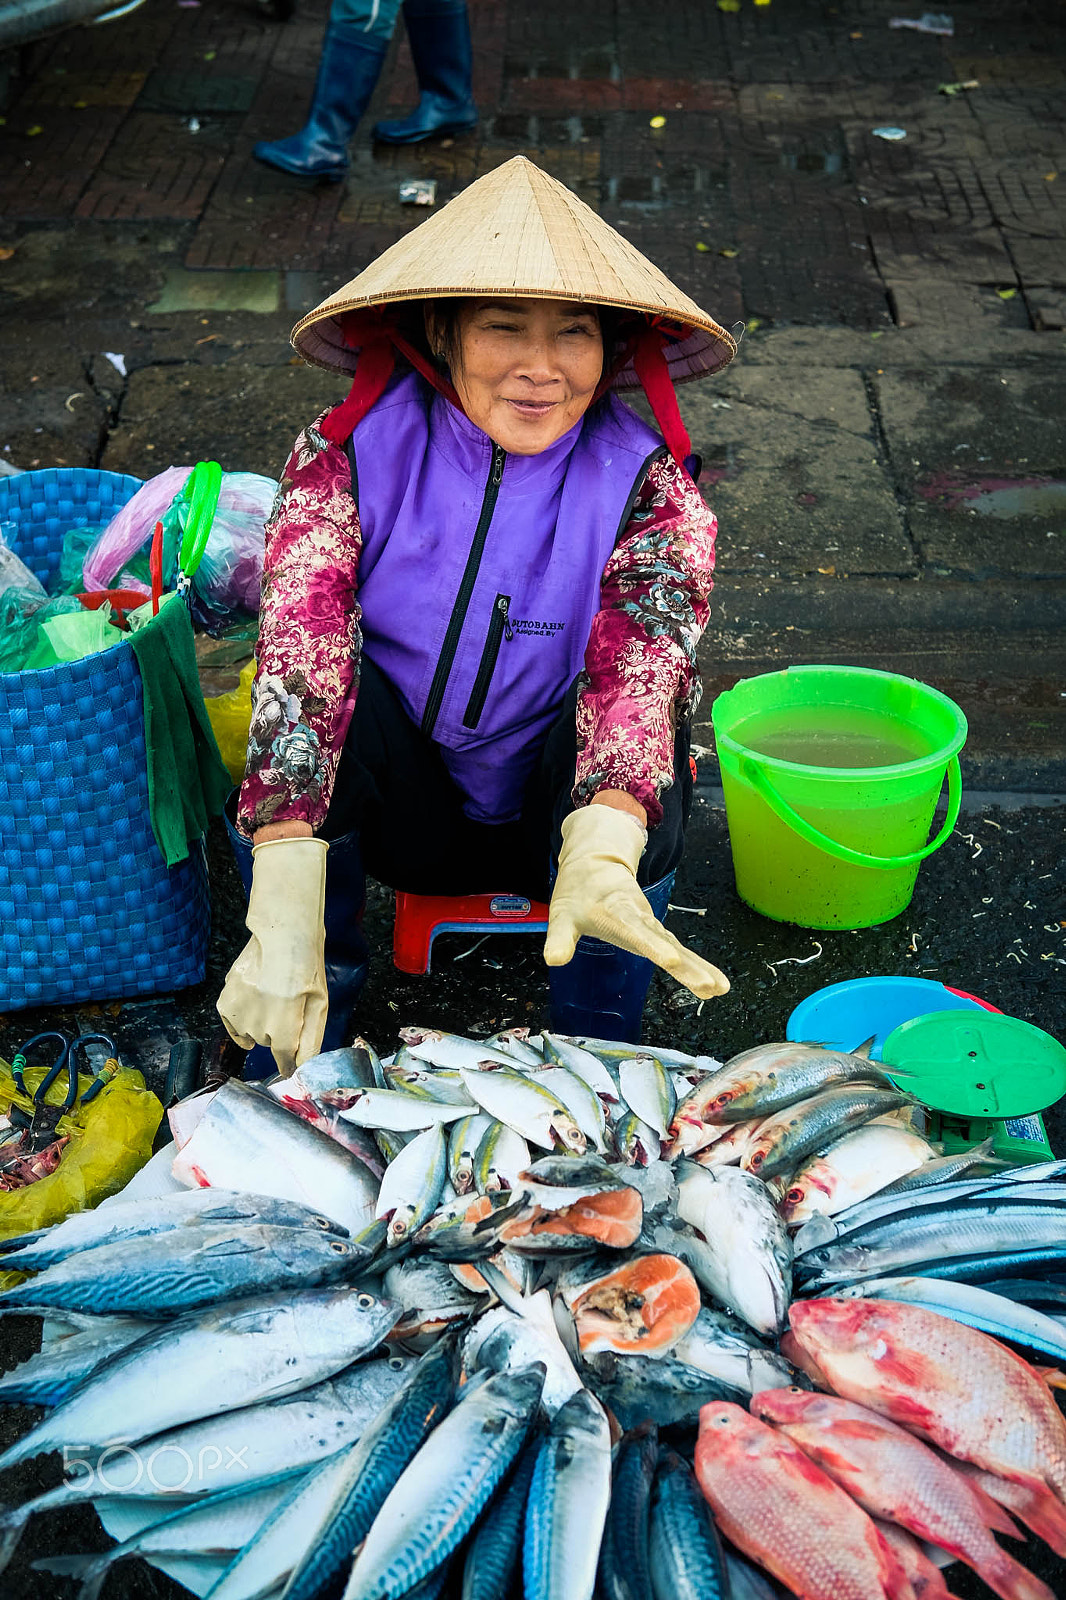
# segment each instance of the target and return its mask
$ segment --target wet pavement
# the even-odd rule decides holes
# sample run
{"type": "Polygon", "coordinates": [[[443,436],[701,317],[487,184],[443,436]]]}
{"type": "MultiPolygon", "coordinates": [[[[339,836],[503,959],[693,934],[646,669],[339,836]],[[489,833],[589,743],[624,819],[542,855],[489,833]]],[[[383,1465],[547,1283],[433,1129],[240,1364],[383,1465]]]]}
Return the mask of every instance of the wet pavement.
{"type": "MultiPolygon", "coordinates": [[[[13,466],[90,465],[141,475],[210,455],[228,468],[278,473],[295,432],[344,386],[295,360],[286,340],[294,319],[423,218],[397,198],[405,179],[435,178],[439,202],[519,151],[567,183],[725,323],[747,322],[740,358],[727,373],[680,396],[720,525],[718,583],[704,648],[698,795],[669,925],[732,975],[731,995],[700,1007],[666,977],[654,981],[645,1036],[724,1055],[782,1033],[792,1006],[821,984],[873,973],[911,973],[951,983],[1066,1038],[1066,462],[1062,418],[1066,411],[1066,15],[1058,4],[956,3],[952,39],[887,27],[903,0],[795,0],[725,12],[706,0],[645,1],[472,0],[480,128],[464,137],[397,151],[371,147],[370,123],[413,102],[413,72],[400,36],[352,148],[352,174],[339,186],[302,183],[254,163],[253,141],[294,131],[303,119],[326,8],[300,0],[292,22],[271,24],[242,1],[151,0],[123,22],[65,33],[0,64],[0,456],[13,466]],[[912,904],[897,919],[861,932],[818,933],[760,918],[736,899],[709,718],[713,696],[740,678],[798,661],[898,670],[939,686],[964,708],[971,728],[961,764],[971,799],[947,845],[922,868],[912,904]],[[898,143],[873,133],[886,125],[906,130],[898,143]]],[[[382,1047],[406,1021],[477,1031],[545,1018],[548,983],[533,939],[441,937],[429,978],[399,975],[390,965],[391,895],[372,887],[367,924],[378,953],[359,1024],[382,1047]]],[[[160,1088],[169,1047],[185,1030],[206,1038],[217,988],[244,935],[237,879],[219,829],[210,838],[215,924],[206,983],[182,995],[103,1009],[124,1050],[160,1088]]],[[[74,1595],[71,1581],[33,1573],[30,1557],[105,1544],[88,1511],[35,1523],[2,1585],[9,1596],[74,1595]]],[[[109,1596],[176,1596],[167,1581],[135,1562],[110,1577],[109,1596]]],[[[55,1012],[0,1017],[3,1056],[55,1012]]],[[[10,1474],[5,1500],[57,1475],[55,1462],[10,1474]]],[[[1047,1118],[1054,1145],[1066,1152],[1062,1109],[1047,1118]]],[[[950,1586],[961,1595],[988,1593],[955,1569],[950,1586]]],[[[1,1419],[5,1439],[26,1424],[20,1412],[1,1419]]],[[[1051,1586],[1066,1593],[1066,1574],[1045,1561],[1051,1586]]],[[[3,1324],[5,1362],[22,1335],[3,1324]]],[[[215,661],[211,687],[231,681],[215,661]]]]}

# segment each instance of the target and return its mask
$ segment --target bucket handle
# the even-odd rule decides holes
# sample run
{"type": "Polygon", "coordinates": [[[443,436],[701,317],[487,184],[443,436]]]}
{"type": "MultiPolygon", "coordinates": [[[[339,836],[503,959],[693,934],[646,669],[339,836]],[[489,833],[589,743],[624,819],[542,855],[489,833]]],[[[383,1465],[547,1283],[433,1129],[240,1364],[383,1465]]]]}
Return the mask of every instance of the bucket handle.
{"type": "Polygon", "coordinates": [[[835,841],[801,817],[775,788],[761,766],[746,757],[741,764],[742,773],[779,818],[808,843],[850,864],[883,869],[894,869],[917,865],[938,849],[950,835],[959,816],[962,793],[961,773],[958,758],[953,756],[947,764],[948,796],[947,816],[942,827],[934,839],[918,850],[900,856],[884,857],[867,854],[835,841]]]}

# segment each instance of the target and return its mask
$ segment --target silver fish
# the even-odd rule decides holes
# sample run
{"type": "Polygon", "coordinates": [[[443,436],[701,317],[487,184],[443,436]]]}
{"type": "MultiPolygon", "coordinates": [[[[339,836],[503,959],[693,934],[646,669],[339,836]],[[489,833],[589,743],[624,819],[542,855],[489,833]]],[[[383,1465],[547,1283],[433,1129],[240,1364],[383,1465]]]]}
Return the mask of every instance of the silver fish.
{"type": "Polygon", "coordinates": [[[606,1152],[606,1118],[603,1104],[597,1094],[580,1076],[564,1066],[554,1066],[538,1070],[534,1081],[559,1096],[560,1102],[568,1109],[594,1149],[600,1153],[606,1152]]]}
{"type": "Polygon", "coordinates": [[[462,1350],[463,1369],[468,1376],[480,1370],[496,1371],[516,1371],[538,1360],[546,1367],[541,1403],[551,1416],[582,1387],[582,1382],[562,1341],[548,1290],[543,1289],[516,1303],[517,1307],[499,1306],[481,1315],[464,1338],[462,1350]]]}
{"type": "Polygon", "coordinates": [[[1036,1210],[1017,1205],[1007,1208],[994,1203],[910,1215],[903,1227],[889,1219],[857,1237],[805,1253],[800,1261],[806,1278],[805,1293],[827,1284],[883,1276],[946,1261],[952,1258],[984,1257],[1024,1249],[1060,1248],[1066,1255],[1066,1213],[1054,1206],[1036,1210]]]}
{"type": "Polygon", "coordinates": [[[438,1069],[416,1061],[410,1066],[395,1065],[386,1070],[386,1078],[389,1089],[446,1104],[459,1105],[470,1109],[473,1103],[462,1082],[457,1071],[450,1069],[438,1069]]]}
{"type": "Polygon", "coordinates": [[[681,1338],[671,1352],[675,1359],[699,1370],[733,1388],[751,1394],[767,1389],[792,1385],[797,1382],[797,1372],[785,1358],[764,1347],[745,1324],[725,1313],[701,1307],[695,1323],[681,1338]]]}
{"type": "Polygon", "coordinates": [[[527,1078],[509,1068],[501,1068],[485,1071],[462,1070],[464,1083],[481,1108],[532,1143],[549,1151],[559,1144],[578,1153],[584,1153],[587,1141],[570,1112],[547,1088],[541,1086],[536,1077],[527,1078]]]}
{"type": "Polygon", "coordinates": [[[689,1103],[699,1103],[704,1121],[741,1121],[783,1110],[826,1090],[850,1083],[874,1084],[891,1089],[896,1086],[884,1070],[862,1055],[793,1042],[761,1044],[730,1059],[723,1068],[694,1091],[689,1103]]]}
{"type": "Polygon", "coordinates": [[[422,1131],[437,1122],[446,1123],[456,1121],[469,1113],[469,1104],[447,1104],[416,1095],[398,1092],[392,1089],[374,1090],[363,1091],[353,1104],[341,1113],[344,1118],[360,1126],[393,1132],[411,1132],[422,1131]]]}
{"type": "Polygon", "coordinates": [[[54,1406],[64,1400],[91,1372],[144,1335],[155,1330],[157,1323],[128,1316],[90,1318],[85,1320],[98,1325],[45,1343],[40,1350],[0,1378],[0,1403],[54,1406]]]}
{"type": "Polygon", "coordinates": [[[475,1152],[473,1173],[475,1188],[480,1195],[514,1190],[518,1184],[519,1175],[529,1163],[529,1148],[524,1138],[502,1122],[492,1121],[484,1131],[475,1152]]]}
{"type": "Polygon", "coordinates": [[[357,1288],[324,1288],[278,1294],[216,1307],[162,1325],[159,1332],[142,1339],[81,1385],[72,1396],[0,1455],[0,1468],[65,1445],[102,1448],[120,1441],[133,1442],[181,1424],[293,1392],[331,1375],[381,1341],[395,1322],[399,1306],[357,1288]]]}
{"type": "Polygon", "coordinates": [[[396,1300],[403,1309],[394,1331],[394,1337],[406,1341],[423,1340],[428,1336],[435,1336],[454,1323],[466,1321],[483,1307],[485,1301],[459,1281],[447,1263],[415,1257],[387,1269],[383,1279],[383,1287],[389,1298],[396,1300]]]}
{"type": "Polygon", "coordinates": [[[523,1445],[538,1404],[543,1383],[543,1368],[535,1366],[514,1373],[506,1372],[489,1377],[480,1384],[467,1384],[459,1403],[445,1417],[398,1479],[382,1506],[358,1554],[345,1590],[345,1600],[375,1600],[382,1596],[404,1594],[445,1560],[464,1538],[523,1445]]]}
{"type": "Polygon", "coordinates": [[[617,1081],[597,1055],[582,1047],[582,1042],[556,1035],[546,1031],[543,1035],[543,1049],[546,1060],[553,1061],[578,1076],[597,1095],[608,1112],[621,1108],[621,1099],[617,1081]]]}
{"type": "Polygon", "coordinates": [[[599,1550],[611,1496],[611,1450],[610,1429],[602,1405],[585,1388],[580,1390],[555,1414],[549,1433],[540,1446],[527,1501],[524,1560],[526,1594],[544,1600],[591,1600],[594,1591],[599,1550]]]}
{"type": "Polygon", "coordinates": [[[885,1089],[873,1084],[855,1083],[817,1093],[808,1100],[775,1113],[764,1122],[753,1145],[742,1160],[744,1170],[754,1172],[764,1179],[795,1168],[804,1157],[827,1145],[842,1134],[910,1101],[910,1097],[892,1089],[885,1089]]]}
{"type": "Polygon", "coordinates": [[[117,1241],[56,1263],[24,1283],[0,1293],[0,1312],[23,1308],[71,1308],[82,1312],[163,1318],[181,1315],[201,1307],[244,1296],[275,1293],[287,1286],[297,1289],[349,1275],[367,1261],[368,1252],[352,1241],[304,1229],[225,1225],[117,1241]]]}
{"type": "Polygon", "coordinates": [[[173,1175],[188,1187],[204,1187],[222,1183],[297,1202],[330,1217],[354,1234],[372,1220],[378,1184],[368,1168],[332,1139],[284,1109],[273,1097],[231,1078],[219,1090],[172,1165],[173,1175]]]}
{"type": "Polygon", "coordinates": [[[662,1141],[667,1139],[677,1100],[673,1083],[664,1067],[653,1055],[636,1055],[619,1063],[619,1080],[622,1096],[629,1108],[654,1129],[662,1141]]]}
{"type": "Polygon", "coordinates": [[[540,1048],[535,1044],[528,1028],[522,1027],[516,1027],[503,1030],[491,1036],[487,1043],[512,1058],[519,1067],[538,1071],[545,1063],[545,1058],[540,1048]]]}
{"type": "Polygon", "coordinates": [[[697,1259],[687,1261],[703,1287],[759,1332],[773,1336],[784,1325],[790,1299],[792,1251],[785,1226],[760,1181],[732,1167],[707,1169],[686,1161],[678,1165],[678,1216],[703,1236],[697,1259]]]}
{"type": "Polygon", "coordinates": [[[474,1159],[482,1136],[495,1120],[483,1111],[476,1111],[450,1125],[448,1132],[448,1177],[458,1197],[474,1191],[474,1159]]]}
{"type": "Polygon", "coordinates": [[[419,1228],[432,1215],[440,1201],[447,1171],[447,1142],[443,1126],[436,1124],[415,1137],[389,1166],[383,1178],[376,1208],[376,1217],[388,1219],[387,1243],[397,1244],[419,1228]]]}
{"type": "Polygon", "coordinates": [[[657,1162],[660,1156],[661,1142],[658,1134],[638,1117],[635,1112],[629,1111],[615,1122],[612,1132],[616,1151],[621,1162],[627,1165],[647,1167],[657,1162]]]}
{"type": "Polygon", "coordinates": [[[479,1041],[437,1030],[414,1027],[404,1027],[399,1030],[400,1036],[412,1056],[443,1068],[477,1070],[483,1061],[514,1068],[515,1062],[511,1055],[486,1041],[479,1041]]]}

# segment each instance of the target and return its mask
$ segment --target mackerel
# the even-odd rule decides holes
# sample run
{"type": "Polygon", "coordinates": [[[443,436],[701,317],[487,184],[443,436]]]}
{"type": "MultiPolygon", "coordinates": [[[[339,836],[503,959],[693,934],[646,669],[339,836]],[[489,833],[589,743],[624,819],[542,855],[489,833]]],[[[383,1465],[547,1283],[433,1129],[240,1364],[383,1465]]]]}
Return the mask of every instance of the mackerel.
{"type": "Polygon", "coordinates": [[[592,1600],[599,1550],[611,1496],[611,1431],[601,1403],[582,1388],[555,1414],[549,1433],[540,1446],[527,1501],[523,1559],[526,1600],[592,1600]]]}

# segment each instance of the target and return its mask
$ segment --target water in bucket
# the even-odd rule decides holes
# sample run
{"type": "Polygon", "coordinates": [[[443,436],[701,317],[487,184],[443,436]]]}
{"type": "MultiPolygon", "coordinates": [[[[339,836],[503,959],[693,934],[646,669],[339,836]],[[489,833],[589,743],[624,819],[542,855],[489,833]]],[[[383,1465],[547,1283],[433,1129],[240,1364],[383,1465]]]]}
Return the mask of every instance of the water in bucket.
{"type": "Polygon", "coordinates": [[[851,667],[800,667],[745,680],[719,698],[712,709],[738,890],[742,899],[766,916],[814,928],[858,928],[889,920],[909,904],[921,861],[951,834],[962,792],[956,757],[966,734],[965,717],[949,699],[932,688],[902,676],[851,667]],[[949,817],[934,842],[926,842],[945,772],[949,781],[949,817]]]}

